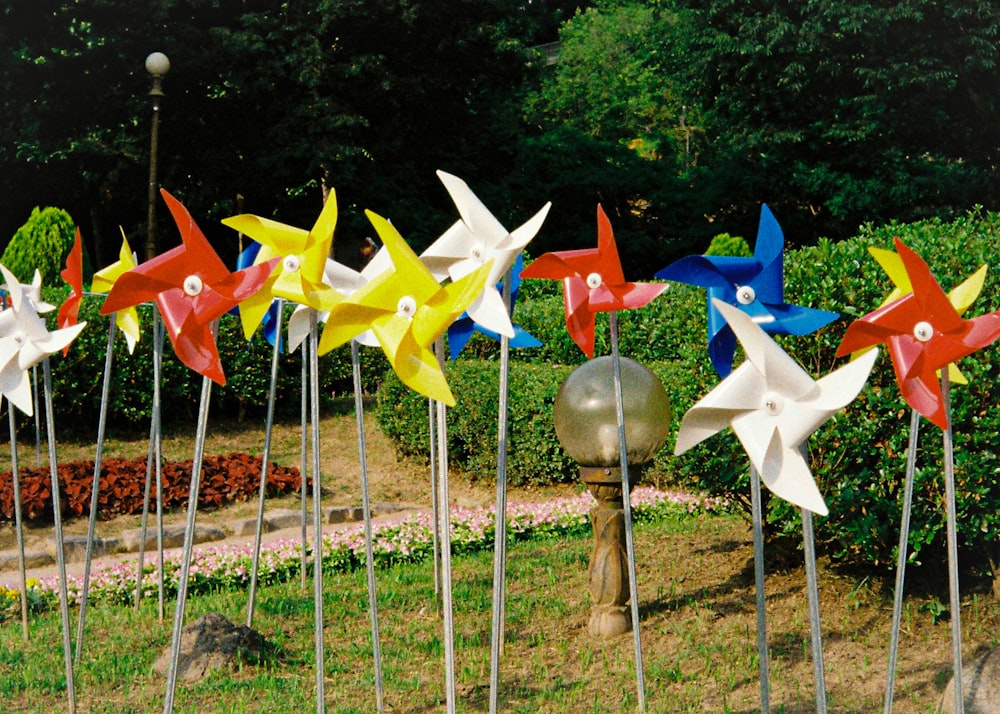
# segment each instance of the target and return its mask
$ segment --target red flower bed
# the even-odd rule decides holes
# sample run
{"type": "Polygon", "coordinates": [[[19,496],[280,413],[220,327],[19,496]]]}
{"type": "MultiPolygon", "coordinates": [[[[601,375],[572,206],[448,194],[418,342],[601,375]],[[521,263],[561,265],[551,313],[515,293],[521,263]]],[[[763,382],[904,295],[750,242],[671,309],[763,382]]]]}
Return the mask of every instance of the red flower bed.
{"type": "MultiPolygon", "coordinates": [[[[259,492],[261,459],[241,452],[224,456],[204,457],[198,501],[200,508],[215,508],[231,502],[251,499],[259,492]]],[[[98,513],[104,519],[141,511],[146,475],[146,457],[132,460],[105,458],[102,462],[98,498],[98,513]]],[[[64,516],[73,517],[89,513],[95,461],[91,460],[58,464],[61,509],[64,516]]],[[[22,515],[25,520],[52,521],[50,468],[20,468],[22,515]]],[[[161,468],[165,509],[186,505],[189,493],[193,460],[181,462],[164,462],[161,468]]],[[[299,490],[301,483],[299,469],[292,467],[283,467],[272,464],[268,475],[267,496],[275,496],[299,490]]],[[[0,519],[14,520],[13,480],[11,472],[0,473],[0,519]]],[[[156,503],[155,473],[151,489],[151,503],[156,503]]]]}

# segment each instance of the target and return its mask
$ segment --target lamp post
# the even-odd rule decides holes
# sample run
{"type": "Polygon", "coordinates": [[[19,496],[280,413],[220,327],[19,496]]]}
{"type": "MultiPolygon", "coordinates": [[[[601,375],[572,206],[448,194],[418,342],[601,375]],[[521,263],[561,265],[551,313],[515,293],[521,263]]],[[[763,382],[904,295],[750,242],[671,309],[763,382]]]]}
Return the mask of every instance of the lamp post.
{"type": "MultiPolygon", "coordinates": [[[[625,536],[625,524],[619,436],[613,375],[613,357],[601,357],[585,363],[571,373],[559,389],[554,406],[554,426],[562,446],[581,466],[581,478],[597,501],[590,514],[595,540],[588,570],[588,588],[591,594],[592,608],[588,629],[593,636],[607,638],[629,631],[633,625],[629,608],[630,588],[625,536]]],[[[632,359],[620,358],[627,458],[630,472],[648,463],[667,437],[671,415],[669,400],[662,383],[645,367],[632,359]]]]}
{"type": "Polygon", "coordinates": [[[152,106],[152,120],[150,154],[150,165],[148,195],[148,204],[147,237],[145,245],[145,260],[149,260],[155,257],[157,253],[157,245],[155,229],[155,212],[157,185],[157,162],[160,101],[164,94],[162,90],[162,78],[170,70],[170,62],[166,55],[160,52],[153,52],[145,59],[145,67],[152,79],[152,86],[149,93],[152,106]]]}

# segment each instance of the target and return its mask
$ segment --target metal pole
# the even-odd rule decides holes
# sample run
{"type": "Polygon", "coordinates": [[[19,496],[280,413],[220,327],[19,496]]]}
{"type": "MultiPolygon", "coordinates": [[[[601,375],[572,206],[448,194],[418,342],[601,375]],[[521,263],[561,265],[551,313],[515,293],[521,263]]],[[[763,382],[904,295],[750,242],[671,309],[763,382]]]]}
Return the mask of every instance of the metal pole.
{"type": "Polygon", "coordinates": [[[947,366],[941,370],[941,392],[948,425],[943,434],[943,443],[945,475],[948,561],[949,586],[952,636],[954,710],[955,714],[964,714],[964,696],[962,682],[962,643],[959,580],[958,568],[957,523],[955,492],[953,436],[951,421],[950,386],[947,366]]]}
{"type": "Polygon", "coordinates": [[[41,410],[38,395],[39,395],[38,374],[37,365],[32,365],[33,397],[33,412],[35,431],[35,445],[36,465],[40,467],[42,465],[41,442],[41,424],[40,420],[41,410]]]}
{"type": "Polygon", "coordinates": [[[181,569],[179,575],[177,599],[174,617],[169,667],[167,677],[167,688],[164,706],[164,714],[169,714],[173,711],[180,651],[180,642],[182,633],[194,539],[199,492],[212,382],[208,377],[203,376],[196,434],[194,455],[189,493],[181,569]]]}
{"type": "Polygon", "coordinates": [[[323,714],[325,707],[325,668],[324,645],[323,600],[323,571],[322,566],[323,550],[321,492],[318,375],[318,346],[317,311],[310,308],[310,331],[309,335],[310,351],[310,403],[312,440],[313,510],[314,539],[313,544],[314,571],[313,575],[314,593],[315,665],[316,689],[316,714],[323,714]]]}
{"type": "Polygon", "coordinates": [[[441,559],[439,523],[438,475],[437,436],[437,412],[436,401],[428,398],[429,450],[432,523],[431,530],[434,585],[434,590],[437,612],[441,612],[442,605],[441,598],[441,559]]]}
{"type": "Polygon", "coordinates": [[[645,683],[640,632],[640,616],[639,612],[635,554],[630,497],[631,488],[629,481],[622,384],[619,348],[617,313],[611,310],[609,317],[614,376],[613,375],[620,451],[620,466],[622,482],[627,559],[628,563],[631,613],[636,674],[638,711],[642,713],[646,711],[645,683]]]}
{"type": "Polygon", "coordinates": [[[755,467],[751,466],[749,477],[751,486],[752,524],[754,552],[754,565],[756,596],[756,612],[760,682],[761,711],[766,714],[770,711],[769,680],[769,658],[767,640],[763,546],[763,532],[760,477],[755,467]]]}
{"type": "Polygon", "coordinates": [[[891,714],[893,703],[898,651],[902,614],[905,576],[914,484],[915,464],[920,422],[920,414],[915,410],[911,410],[911,415],[905,477],[900,536],[897,557],[897,563],[891,631],[890,636],[890,647],[886,689],[884,703],[884,714],[891,714]]]}
{"type": "Polygon", "coordinates": [[[48,357],[42,362],[46,412],[46,426],[52,497],[59,588],[60,609],[69,714],[76,714],[76,704],[72,648],[68,607],[68,588],[66,574],[60,498],[53,412],[51,371],[48,357]]]}
{"type": "Polygon", "coordinates": [[[13,405],[8,400],[8,409],[10,436],[10,448],[13,490],[16,536],[18,552],[18,561],[21,583],[21,613],[23,636],[26,643],[29,639],[28,620],[27,582],[24,543],[23,525],[16,428],[16,417],[13,405]]]}
{"type": "Polygon", "coordinates": [[[86,547],[84,573],[79,614],[75,655],[75,665],[79,665],[82,651],[89,591],[91,568],[99,495],[99,481],[102,463],[104,441],[106,428],[107,406],[110,384],[110,377],[113,360],[115,329],[115,314],[111,313],[110,317],[102,387],[102,392],[93,478],[86,547]]]}
{"type": "MultiPolygon", "coordinates": [[[[446,705],[447,714],[455,714],[456,706],[453,605],[450,524],[450,502],[448,490],[447,424],[446,405],[442,402],[436,402],[437,406],[438,467],[439,505],[442,568],[442,602],[444,622],[446,705]]],[[[443,338],[439,337],[436,343],[437,358],[442,366],[444,353],[443,338]]]]}
{"type": "Polygon", "coordinates": [[[157,189],[157,171],[158,137],[160,114],[160,101],[163,95],[160,87],[161,78],[154,76],[153,81],[153,87],[149,94],[152,106],[152,118],[150,152],[150,162],[148,191],[147,236],[145,247],[145,257],[147,261],[153,259],[157,254],[155,210],[157,189]]]}
{"type": "Polygon", "coordinates": [[[309,389],[309,355],[311,347],[310,339],[308,336],[302,343],[301,364],[301,423],[300,446],[300,482],[301,504],[301,550],[300,585],[303,590],[307,589],[308,567],[307,536],[307,477],[308,429],[309,389]]]}
{"type": "Polygon", "coordinates": [[[803,532],[803,538],[808,597],[810,617],[811,641],[817,709],[818,714],[826,714],[827,709],[825,679],[818,585],[814,531],[812,512],[807,509],[801,509],[803,532]]]}
{"type": "Polygon", "coordinates": [[[381,714],[384,710],[384,692],[379,633],[378,610],[374,564],[372,522],[366,453],[363,398],[360,369],[359,346],[357,340],[351,340],[352,369],[355,397],[355,406],[358,440],[364,526],[365,549],[370,621],[373,651],[376,698],[376,709],[381,714]]]}
{"type": "MultiPolygon", "coordinates": [[[[498,431],[496,497],[494,531],[494,560],[491,635],[490,701],[489,706],[490,714],[495,714],[498,710],[500,661],[504,647],[506,559],[507,555],[506,530],[508,431],[509,365],[509,337],[501,334],[498,395],[498,431]]],[[[511,288],[513,280],[512,270],[508,269],[505,274],[502,295],[507,315],[511,314],[511,288]]]]}
{"type": "Polygon", "coordinates": [[[284,299],[278,298],[278,305],[275,342],[271,362],[270,384],[267,403],[264,443],[262,456],[261,475],[250,581],[246,622],[247,627],[252,627],[263,529],[267,479],[269,467],[277,375],[280,353],[284,299]]]}

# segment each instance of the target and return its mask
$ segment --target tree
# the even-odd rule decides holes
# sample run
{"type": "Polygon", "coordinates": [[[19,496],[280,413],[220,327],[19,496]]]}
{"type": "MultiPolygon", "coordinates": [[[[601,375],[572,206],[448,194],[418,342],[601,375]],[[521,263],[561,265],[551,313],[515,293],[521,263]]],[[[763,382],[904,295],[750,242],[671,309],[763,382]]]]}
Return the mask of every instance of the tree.
{"type": "MultiPolygon", "coordinates": [[[[461,174],[478,187],[500,185],[511,164],[520,127],[519,94],[527,65],[523,38],[532,38],[562,10],[559,2],[540,3],[528,14],[502,0],[417,4],[404,0],[316,0],[308,3],[256,0],[10,0],[0,11],[0,120],[0,188],[7,199],[0,215],[0,236],[10,235],[33,205],[58,202],[84,227],[84,241],[93,241],[99,266],[115,257],[118,225],[122,224],[137,246],[144,231],[149,141],[148,78],[141,63],[155,49],[170,56],[172,69],[164,79],[159,151],[159,181],[185,202],[226,259],[236,256],[236,237],[217,220],[240,210],[279,217],[287,223],[310,226],[318,211],[324,186],[336,189],[342,210],[337,242],[337,257],[351,264],[367,230],[361,209],[372,208],[391,217],[419,246],[455,221],[454,209],[433,173],[438,167],[461,174]]],[[[162,248],[177,243],[165,211],[158,222],[162,248]]]]}
{"type": "Polygon", "coordinates": [[[698,97],[706,112],[707,165],[730,203],[718,207],[739,230],[749,230],[762,201],[769,203],[781,216],[786,232],[794,242],[822,234],[845,238],[862,223],[956,214],[977,203],[994,208],[1000,206],[1000,118],[995,89],[1000,83],[998,36],[1000,29],[1000,4],[975,0],[938,3],[927,0],[871,0],[861,3],[796,2],[777,0],[748,4],[731,0],[679,0],[690,18],[689,95],[698,97]]]}

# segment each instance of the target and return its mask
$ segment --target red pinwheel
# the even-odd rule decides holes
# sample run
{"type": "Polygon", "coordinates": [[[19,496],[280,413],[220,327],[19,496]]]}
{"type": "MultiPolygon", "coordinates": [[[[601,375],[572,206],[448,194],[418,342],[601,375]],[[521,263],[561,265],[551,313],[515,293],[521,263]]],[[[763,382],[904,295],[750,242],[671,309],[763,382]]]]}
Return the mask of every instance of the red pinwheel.
{"type": "Polygon", "coordinates": [[[897,238],[894,243],[914,291],[856,320],[850,325],[837,351],[839,357],[885,342],[891,354],[897,381],[905,401],[916,411],[943,429],[948,429],[948,419],[936,373],[948,365],[994,342],[1000,335],[1000,312],[994,312],[964,321],[922,259],[897,238]]]}
{"type": "Polygon", "coordinates": [[[602,207],[597,205],[598,245],[597,249],[584,249],[545,253],[520,273],[523,278],[540,278],[562,280],[564,287],[564,300],[567,329],[571,337],[588,357],[594,357],[595,313],[641,308],[667,289],[667,284],[625,282],[611,225],[602,207]]]}
{"type": "Polygon", "coordinates": [[[148,301],[156,301],[178,358],[187,366],[221,385],[225,385],[225,377],[211,327],[212,322],[258,290],[273,270],[278,258],[232,273],[227,269],[185,207],[164,189],[161,193],[178,227],[183,243],[122,275],[111,290],[101,310],[102,314],[109,314],[148,301]]]}
{"type": "MultiPolygon", "coordinates": [[[[77,228],[73,246],[67,257],[66,267],[60,273],[61,277],[70,287],[70,294],[60,308],[57,314],[57,324],[59,328],[66,328],[77,324],[80,304],[83,296],[82,255],[81,231],[77,228]]],[[[68,352],[69,344],[63,350],[64,357],[68,352]]]]}

